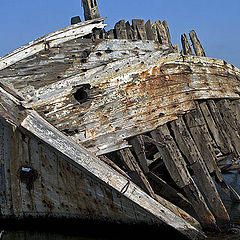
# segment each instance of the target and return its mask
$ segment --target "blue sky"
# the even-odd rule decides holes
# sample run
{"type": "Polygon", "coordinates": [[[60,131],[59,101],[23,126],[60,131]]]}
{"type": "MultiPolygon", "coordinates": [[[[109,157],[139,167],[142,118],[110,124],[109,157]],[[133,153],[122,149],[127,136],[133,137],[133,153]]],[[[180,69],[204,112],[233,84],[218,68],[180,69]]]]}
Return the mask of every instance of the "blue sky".
{"type": "MultiPolygon", "coordinates": [[[[108,28],[112,28],[117,21],[122,19],[129,20],[137,18],[154,21],[157,20],[167,20],[170,28],[173,44],[180,43],[180,35],[194,29],[198,35],[208,56],[223,59],[240,68],[240,0],[168,0],[131,0],[98,0],[101,16],[108,17],[106,21],[108,28]]],[[[81,7],[81,0],[1,0],[0,17],[0,57],[15,49],[37,38],[70,24],[70,18],[79,14],[83,20],[83,11],[81,7]]]]}

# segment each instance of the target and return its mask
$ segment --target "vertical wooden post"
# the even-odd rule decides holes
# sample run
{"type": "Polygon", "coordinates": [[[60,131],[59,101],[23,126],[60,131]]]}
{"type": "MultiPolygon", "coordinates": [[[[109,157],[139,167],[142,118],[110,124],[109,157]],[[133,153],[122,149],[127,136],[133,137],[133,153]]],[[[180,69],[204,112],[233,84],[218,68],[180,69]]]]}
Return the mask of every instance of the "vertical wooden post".
{"type": "Polygon", "coordinates": [[[188,38],[186,34],[182,34],[181,36],[181,40],[183,52],[184,55],[194,55],[192,51],[191,46],[189,42],[188,38]]]}
{"type": "Polygon", "coordinates": [[[196,56],[201,56],[205,57],[206,55],[204,50],[197,36],[195,31],[193,29],[189,34],[190,38],[192,42],[193,46],[196,56]]]}
{"type": "Polygon", "coordinates": [[[128,38],[127,34],[126,23],[125,25],[125,20],[120,20],[120,21],[116,23],[114,28],[116,33],[117,39],[126,39],[128,38]]]}
{"type": "Polygon", "coordinates": [[[98,18],[100,18],[100,15],[98,7],[97,0],[82,0],[82,2],[84,10],[84,14],[85,20],[90,20],[98,18]]]}

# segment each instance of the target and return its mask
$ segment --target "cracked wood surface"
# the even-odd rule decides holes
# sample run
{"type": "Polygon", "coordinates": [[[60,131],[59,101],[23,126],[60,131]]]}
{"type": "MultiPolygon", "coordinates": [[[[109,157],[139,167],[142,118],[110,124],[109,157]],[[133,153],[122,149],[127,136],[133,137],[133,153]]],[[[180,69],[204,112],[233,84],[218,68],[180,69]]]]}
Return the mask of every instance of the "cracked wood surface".
{"type": "MultiPolygon", "coordinates": [[[[37,164],[40,149],[35,152],[33,147],[37,146],[39,139],[42,143],[43,148],[47,147],[49,152],[43,154],[49,154],[41,168],[42,173],[41,180],[53,187],[66,188],[66,179],[72,179],[74,174],[66,172],[70,165],[77,166],[77,171],[81,171],[89,177],[93,179],[91,183],[91,188],[94,188],[93,183],[97,185],[101,184],[103,188],[111,188],[110,192],[112,201],[111,205],[114,212],[101,212],[103,218],[109,218],[120,219],[121,221],[132,222],[136,221],[160,224],[164,222],[181,232],[191,239],[201,239],[205,236],[192,225],[199,225],[194,219],[180,209],[158,196],[156,201],[144,192],[129,179],[124,176],[121,172],[115,170],[88,151],[83,147],[77,144],[55,128],[40,116],[33,110],[29,110],[22,108],[18,109],[19,101],[13,97],[10,98],[6,92],[0,88],[0,103],[7,103],[12,106],[17,106],[12,112],[17,116],[24,115],[22,119],[13,117],[9,117],[8,122],[10,123],[9,127],[15,136],[15,138],[11,137],[12,141],[17,140],[19,144],[23,144],[24,152],[18,153],[21,158],[25,152],[30,155],[24,159],[25,163],[18,162],[10,166],[13,174],[14,172],[13,166],[21,164],[24,166],[31,160],[33,164],[37,164]],[[59,168],[54,166],[45,169],[47,164],[56,164],[56,159],[51,160],[59,154],[60,157],[57,163],[64,171],[66,175],[65,181],[61,174],[59,178],[63,180],[57,183],[51,177],[61,173],[55,172],[59,168]],[[121,211],[117,214],[117,207],[118,201],[125,201],[123,208],[128,207],[129,212],[133,208],[134,212],[133,216],[125,213],[121,211]],[[19,141],[18,137],[18,131],[22,131],[25,134],[24,141],[19,141]],[[27,151],[27,143],[31,140],[35,145],[31,147],[31,152],[27,151]],[[117,200],[113,201],[112,197],[116,198],[118,192],[120,195],[117,200]],[[135,214],[138,215],[138,219],[134,219],[135,214]],[[133,202],[137,206],[132,206],[133,202]],[[186,220],[182,219],[183,215],[186,220]],[[48,172],[51,168],[51,173],[48,172]]],[[[48,212],[42,205],[35,206],[36,208],[29,212],[29,206],[34,202],[28,204],[24,200],[24,196],[28,194],[23,184],[19,186],[15,184],[16,191],[23,191],[23,205],[18,206],[14,202],[14,212],[10,214],[21,217],[24,213],[31,216],[35,216],[37,208],[42,213],[51,214],[65,214],[54,207],[61,203],[57,201],[58,196],[54,196],[55,191],[45,190],[43,184],[39,189],[44,192],[46,198],[43,203],[46,203],[49,209],[48,212]]],[[[70,204],[71,208],[75,203],[73,192],[76,187],[72,186],[66,190],[71,192],[71,201],[66,200],[66,204],[70,204]]],[[[17,155],[13,155],[0,155],[4,165],[8,162],[6,156],[12,158],[8,161],[12,161],[17,155]]],[[[0,137],[4,137],[4,141],[1,142],[0,147],[2,147],[2,143],[8,144],[7,135],[0,135],[0,137]]],[[[16,144],[11,150],[6,144],[3,151],[14,151],[17,146],[16,144]]],[[[6,215],[8,215],[11,208],[6,204],[6,215]]],[[[70,213],[76,216],[76,212],[72,211],[74,208],[66,210],[70,213]]],[[[81,205],[81,211],[85,207],[89,208],[92,202],[88,202],[89,206],[81,205]]],[[[79,212],[78,218],[84,217],[84,214],[79,212]]],[[[4,117],[3,111],[8,111],[7,109],[3,109],[0,115],[4,117]]],[[[79,194],[82,195],[82,189],[78,189],[79,194]]],[[[42,194],[39,192],[34,190],[34,194],[42,194]]],[[[65,194],[59,198],[63,201],[65,194]]],[[[38,197],[34,203],[39,204],[38,197]]],[[[101,219],[101,215],[96,215],[96,217],[101,219]]],[[[34,165],[39,172],[38,165],[34,165]]],[[[9,205],[13,199],[9,198],[9,205]]],[[[110,198],[106,198],[107,205],[110,198]]],[[[6,124],[1,118],[1,123],[6,124]]],[[[0,131],[6,127],[1,127],[0,131]]],[[[99,196],[91,196],[94,197],[99,198],[99,196]]],[[[83,184],[82,187],[87,187],[83,184]]]]}
{"type": "Polygon", "coordinates": [[[176,119],[178,115],[189,111],[195,108],[194,100],[216,98],[239,98],[240,87],[239,82],[240,77],[239,69],[220,60],[193,56],[183,56],[176,54],[172,48],[167,45],[161,45],[152,41],[104,40],[97,44],[88,39],[78,39],[61,45],[45,53],[40,53],[36,60],[34,56],[18,63],[0,72],[0,81],[25,99],[24,105],[34,109],[62,132],[71,132],[72,138],[77,142],[82,144],[98,155],[114,151],[128,146],[126,139],[152,130],[169,121],[176,119]],[[89,88],[86,92],[86,101],[81,103],[74,98],[74,94],[78,89],[88,84],[89,88]]]}

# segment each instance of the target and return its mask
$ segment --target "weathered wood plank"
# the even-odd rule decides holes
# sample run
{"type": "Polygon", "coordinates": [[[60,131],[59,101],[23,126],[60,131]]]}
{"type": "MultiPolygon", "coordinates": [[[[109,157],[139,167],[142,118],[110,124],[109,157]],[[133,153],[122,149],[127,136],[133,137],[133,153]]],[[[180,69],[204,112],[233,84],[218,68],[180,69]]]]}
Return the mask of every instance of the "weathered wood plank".
{"type": "Polygon", "coordinates": [[[116,36],[115,29],[112,29],[108,31],[107,34],[107,39],[115,39],[115,34],[116,36]]]}
{"type": "MultiPolygon", "coordinates": [[[[156,174],[154,172],[150,171],[148,174],[148,177],[154,181],[158,186],[158,190],[159,188],[161,189],[160,192],[156,192],[165,198],[181,207],[182,206],[189,206],[190,208],[192,207],[190,202],[180,193],[172,187],[166,182],[162,179],[156,174]]],[[[154,190],[155,192],[155,189],[154,190]]]]}
{"type": "Polygon", "coordinates": [[[238,99],[239,100],[234,100],[230,101],[230,105],[231,111],[234,115],[235,121],[238,126],[238,129],[240,129],[240,100],[238,99]]]}
{"type": "Polygon", "coordinates": [[[147,40],[147,36],[145,27],[144,20],[138,19],[134,19],[133,18],[132,23],[133,28],[137,34],[137,39],[143,40],[147,40]]]}
{"type": "Polygon", "coordinates": [[[54,32],[49,34],[30,43],[10,53],[2,58],[0,58],[0,70],[1,70],[21,60],[31,56],[47,48],[51,48],[56,46],[67,41],[81,37],[87,35],[91,33],[93,29],[101,29],[106,26],[103,22],[104,18],[101,19],[93,20],[92,20],[75,24],[54,32]]]}
{"type": "Polygon", "coordinates": [[[120,192],[127,198],[131,201],[133,201],[148,212],[156,217],[160,220],[174,227],[191,238],[200,237],[202,233],[182,219],[177,216],[168,209],[158,202],[149,197],[149,195],[140,190],[137,186],[130,181],[125,179],[122,175],[110,168],[108,165],[98,161],[97,158],[92,155],[86,150],[78,145],[62,134],[58,131],[52,126],[44,120],[37,114],[31,111],[29,116],[21,123],[22,127],[26,129],[36,136],[49,144],[53,147],[60,151],[63,155],[68,157],[74,161],[87,171],[99,178],[114,189],[120,192]],[[123,188],[126,191],[122,192],[123,188]],[[144,205],[147,203],[147,206],[144,205]],[[126,190],[126,186],[128,186],[126,190]]]}
{"type": "Polygon", "coordinates": [[[155,194],[151,186],[143,172],[139,166],[135,158],[131,152],[129,148],[124,149],[120,150],[120,153],[124,161],[131,170],[136,172],[138,177],[139,177],[143,185],[143,186],[150,195],[151,196],[154,198],[155,198],[155,194]]]}
{"type": "Polygon", "coordinates": [[[120,21],[116,23],[114,28],[116,33],[117,39],[126,39],[128,38],[127,34],[126,23],[125,25],[125,20],[120,20],[120,21]]]}
{"type": "Polygon", "coordinates": [[[162,44],[169,44],[168,35],[166,30],[162,22],[158,20],[155,23],[157,32],[158,34],[159,42],[162,44]]]}
{"type": "Polygon", "coordinates": [[[153,27],[151,22],[152,21],[148,20],[145,25],[146,33],[148,41],[149,40],[151,40],[158,41],[158,37],[157,33],[156,28],[153,27]]]}
{"type": "Polygon", "coordinates": [[[165,19],[162,23],[164,27],[166,32],[167,38],[169,44],[172,45],[171,41],[171,37],[170,33],[169,26],[166,20],[165,19]]]}
{"type": "Polygon", "coordinates": [[[216,156],[214,151],[212,139],[209,133],[204,119],[199,106],[196,102],[196,109],[183,116],[186,120],[187,126],[189,129],[196,145],[205,162],[210,173],[215,173],[219,180],[222,181],[222,176],[216,162],[216,156]]]}
{"type": "Polygon", "coordinates": [[[228,154],[232,152],[232,147],[228,145],[228,142],[226,142],[221,130],[217,125],[215,122],[213,117],[207,105],[206,101],[202,102],[200,102],[199,105],[201,109],[203,115],[209,129],[216,143],[220,150],[224,155],[228,154]]]}
{"type": "Polygon", "coordinates": [[[233,112],[232,111],[229,101],[227,99],[223,99],[216,102],[216,105],[221,114],[222,117],[226,124],[225,127],[227,128],[227,132],[236,151],[239,157],[240,147],[240,137],[238,125],[236,122],[236,120],[233,112]]]}
{"type": "Polygon", "coordinates": [[[196,56],[201,56],[205,57],[206,55],[204,50],[197,36],[195,31],[193,30],[191,31],[190,31],[189,35],[192,43],[193,45],[193,46],[196,56]]]}
{"type": "Polygon", "coordinates": [[[194,55],[192,51],[192,49],[187,36],[186,34],[182,34],[181,36],[181,40],[183,52],[184,55],[194,55]]]}
{"type": "Polygon", "coordinates": [[[138,158],[140,165],[142,169],[145,174],[149,172],[147,161],[146,155],[145,152],[145,146],[144,141],[141,136],[137,136],[131,139],[129,142],[133,147],[134,150],[138,158]]]}
{"type": "Polygon", "coordinates": [[[94,0],[82,0],[82,4],[84,9],[84,16],[86,21],[89,20],[100,18],[100,13],[98,7],[97,0],[93,1],[94,0]]]}
{"type": "Polygon", "coordinates": [[[226,209],[219,195],[214,182],[208,170],[200,153],[197,148],[197,147],[188,130],[182,117],[179,117],[179,119],[171,123],[171,129],[173,130],[176,141],[180,149],[187,159],[200,185],[204,195],[210,205],[214,215],[216,218],[218,225],[225,228],[230,223],[230,218],[226,209]]]}
{"type": "Polygon", "coordinates": [[[127,38],[127,39],[136,40],[137,39],[136,36],[135,32],[131,25],[130,24],[128,20],[126,23],[127,38]]]}
{"type": "Polygon", "coordinates": [[[212,116],[216,124],[218,129],[221,130],[222,136],[226,144],[231,152],[232,153],[237,157],[239,154],[238,155],[239,150],[234,147],[234,145],[231,139],[231,135],[232,136],[235,134],[230,132],[232,132],[232,128],[228,128],[227,124],[222,117],[222,116],[214,100],[207,100],[207,104],[211,113],[212,116]]]}
{"type": "Polygon", "coordinates": [[[106,156],[104,155],[102,155],[98,157],[102,160],[102,161],[106,163],[111,167],[116,170],[121,174],[127,178],[129,178],[129,177],[121,168],[116,165],[118,164],[116,164],[112,161],[106,156]]]}
{"type": "Polygon", "coordinates": [[[157,147],[163,158],[164,163],[170,174],[172,178],[179,187],[183,189],[191,203],[199,218],[202,225],[206,228],[216,229],[217,227],[215,219],[213,215],[209,209],[201,193],[194,182],[188,170],[185,162],[178,147],[171,135],[166,125],[160,127],[155,131],[151,132],[152,137],[157,141],[164,144],[163,146],[157,146],[157,147]]]}

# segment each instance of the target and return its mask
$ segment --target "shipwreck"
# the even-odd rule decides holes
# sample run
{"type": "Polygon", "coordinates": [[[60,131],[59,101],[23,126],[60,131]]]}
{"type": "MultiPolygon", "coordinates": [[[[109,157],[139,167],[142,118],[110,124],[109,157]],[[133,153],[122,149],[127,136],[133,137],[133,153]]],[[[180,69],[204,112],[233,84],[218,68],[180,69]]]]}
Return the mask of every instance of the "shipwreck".
{"type": "Polygon", "coordinates": [[[222,174],[222,165],[230,159],[233,163],[239,159],[240,143],[240,69],[224,61],[207,57],[195,31],[190,32],[191,45],[186,33],[181,36],[182,49],[172,43],[167,21],[145,22],[139,19],[134,19],[131,24],[121,19],[112,30],[106,31],[104,21],[100,16],[96,0],[82,0],[86,21],[82,22],[79,17],[72,18],[71,25],[40,38],[0,58],[0,219],[14,218],[19,219],[45,217],[91,219],[131,224],[140,223],[152,225],[167,225],[175,229],[190,239],[205,239],[204,231],[223,231],[230,226],[230,218],[215,185],[220,185],[233,201],[240,201],[238,193],[225,183],[222,174]]]}

